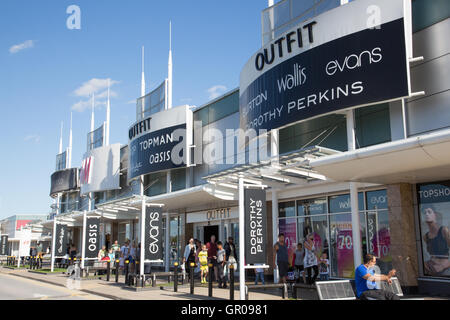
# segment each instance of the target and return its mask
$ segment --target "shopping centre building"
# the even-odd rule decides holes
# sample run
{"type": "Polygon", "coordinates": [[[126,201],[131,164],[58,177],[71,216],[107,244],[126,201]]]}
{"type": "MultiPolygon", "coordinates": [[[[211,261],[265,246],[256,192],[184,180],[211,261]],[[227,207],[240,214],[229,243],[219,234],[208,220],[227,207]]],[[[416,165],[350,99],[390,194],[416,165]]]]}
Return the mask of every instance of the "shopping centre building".
{"type": "MultiPolygon", "coordinates": [[[[395,267],[403,287],[425,293],[450,293],[449,227],[450,219],[450,76],[450,45],[448,41],[450,3],[446,0],[379,0],[375,6],[369,1],[307,1],[283,0],[262,11],[262,46],[236,74],[240,73],[240,87],[200,107],[186,106],[172,107],[172,65],[170,52],[168,78],[148,94],[143,85],[136,109],[136,122],[130,124],[128,145],[109,144],[109,110],[103,124],[97,130],[93,121],[81,167],[71,167],[71,141],[66,152],[59,151],[56,169],[52,176],[51,196],[55,198],[52,215],[44,225],[53,228],[58,224],[66,225],[68,236],[65,243],[74,243],[80,252],[87,240],[86,221],[97,220],[100,236],[98,246],[110,246],[117,239],[121,245],[128,239],[140,243],[141,227],[140,221],[147,206],[162,207],[163,262],[156,264],[167,269],[175,262],[181,260],[187,240],[192,237],[206,243],[214,234],[223,242],[230,236],[240,243],[238,179],[243,176],[249,183],[266,186],[267,216],[266,263],[273,265],[272,247],[279,233],[285,234],[290,256],[307,234],[312,233],[318,254],[328,252],[332,278],[353,278],[356,261],[365,253],[376,254],[382,273],[395,267]],[[239,129],[254,129],[243,141],[236,138],[239,129]],[[361,237],[354,237],[359,229],[361,237]]],[[[264,271],[270,276],[274,273],[271,268],[264,271]]]]}

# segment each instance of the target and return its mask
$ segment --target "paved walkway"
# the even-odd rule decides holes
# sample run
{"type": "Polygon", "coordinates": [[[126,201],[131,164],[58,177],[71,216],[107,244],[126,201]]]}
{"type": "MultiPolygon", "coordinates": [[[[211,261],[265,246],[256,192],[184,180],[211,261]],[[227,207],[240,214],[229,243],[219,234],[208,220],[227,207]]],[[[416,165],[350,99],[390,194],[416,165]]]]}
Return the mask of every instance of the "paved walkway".
{"type": "MultiPolygon", "coordinates": [[[[114,277],[112,274],[110,282],[105,282],[106,276],[101,277],[103,280],[96,279],[90,280],[82,280],[78,283],[73,282],[65,274],[39,274],[30,272],[26,270],[13,270],[0,267],[0,273],[6,273],[11,275],[39,281],[78,290],[83,292],[116,300],[229,300],[230,289],[220,289],[214,284],[213,297],[208,297],[208,289],[207,285],[196,284],[194,291],[194,295],[190,295],[190,287],[187,285],[180,285],[177,293],[173,292],[173,286],[161,288],[158,284],[155,288],[147,288],[141,291],[127,289],[124,285],[124,276],[119,276],[119,283],[114,282],[114,277]]],[[[249,300],[282,300],[280,289],[267,289],[267,292],[256,292],[250,291],[249,300]]],[[[239,283],[235,284],[235,299],[239,300],[239,283]]],[[[160,284],[164,284],[163,279],[160,284]]]]}

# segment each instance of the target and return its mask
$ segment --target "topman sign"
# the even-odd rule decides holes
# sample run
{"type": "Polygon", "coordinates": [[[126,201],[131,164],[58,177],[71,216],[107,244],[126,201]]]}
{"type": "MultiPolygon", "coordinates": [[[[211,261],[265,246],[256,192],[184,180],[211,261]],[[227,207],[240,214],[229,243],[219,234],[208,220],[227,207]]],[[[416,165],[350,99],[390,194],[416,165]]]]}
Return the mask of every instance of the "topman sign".
{"type": "Polygon", "coordinates": [[[243,68],[240,78],[240,116],[242,129],[269,130],[283,127],[287,125],[342,110],[391,101],[410,96],[409,62],[408,58],[412,56],[411,39],[411,2],[406,0],[358,0],[332,10],[300,24],[273,40],[255,54],[243,68]]]}

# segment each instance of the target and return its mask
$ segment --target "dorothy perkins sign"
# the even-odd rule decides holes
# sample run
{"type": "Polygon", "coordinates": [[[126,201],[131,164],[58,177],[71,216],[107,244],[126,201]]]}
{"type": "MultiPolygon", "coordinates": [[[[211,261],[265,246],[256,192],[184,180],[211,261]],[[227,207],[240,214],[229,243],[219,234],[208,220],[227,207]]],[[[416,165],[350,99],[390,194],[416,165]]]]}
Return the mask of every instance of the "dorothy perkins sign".
{"type": "Polygon", "coordinates": [[[245,264],[265,264],[266,260],[266,243],[267,229],[266,222],[267,218],[266,197],[266,191],[262,189],[246,189],[244,192],[245,220],[245,264]]]}
{"type": "Polygon", "coordinates": [[[250,59],[241,72],[240,85],[240,109],[242,129],[275,129],[294,123],[341,110],[399,99],[410,95],[409,80],[409,63],[407,57],[409,53],[409,21],[407,3],[402,0],[382,0],[376,1],[358,0],[332,10],[300,24],[272,41],[260,50],[250,59]]]}

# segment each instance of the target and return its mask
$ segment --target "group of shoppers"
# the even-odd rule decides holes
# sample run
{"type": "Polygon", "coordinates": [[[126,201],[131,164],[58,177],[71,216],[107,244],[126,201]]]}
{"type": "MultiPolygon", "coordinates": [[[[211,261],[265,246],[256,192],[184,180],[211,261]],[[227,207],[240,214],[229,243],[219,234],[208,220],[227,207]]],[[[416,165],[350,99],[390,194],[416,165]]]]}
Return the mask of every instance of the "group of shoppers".
{"type": "Polygon", "coordinates": [[[183,258],[184,270],[190,275],[191,262],[195,264],[195,270],[200,272],[201,283],[206,283],[210,264],[212,265],[213,275],[212,273],[213,281],[218,281],[219,288],[227,288],[227,274],[229,274],[230,265],[233,265],[235,270],[237,267],[237,255],[233,237],[229,237],[227,242],[224,244],[220,241],[216,242],[216,236],[212,235],[209,242],[203,245],[198,239],[191,238],[185,248],[183,258]]]}
{"type": "Polygon", "coordinates": [[[119,260],[119,267],[123,270],[126,261],[130,262],[129,263],[131,273],[135,272],[135,268],[136,266],[135,262],[140,260],[140,242],[138,245],[134,240],[130,247],[130,240],[127,239],[121,247],[119,244],[117,239],[108,251],[106,246],[102,246],[98,253],[98,261],[111,261],[115,262],[115,261],[119,260]]]}
{"type": "MultiPolygon", "coordinates": [[[[299,281],[301,276],[303,278],[303,282],[312,285],[319,275],[321,281],[325,281],[329,280],[329,262],[326,251],[322,252],[319,259],[317,256],[317,249],[314,242],[314,236],[310,232],[307,236],[303,244],[301,242],[297,244],[297,248],[292,259],[291,264],[294,268],[298,276],[297,281],[299,281]]],[[[279,275],[281,282],[285,283],[289,269],[289,260],[288,249],[285,240],[285,236],[281,233],[278,238],[278,242],[274,246],[274,258],[273,265],[278,267],[279,275]]]]}

